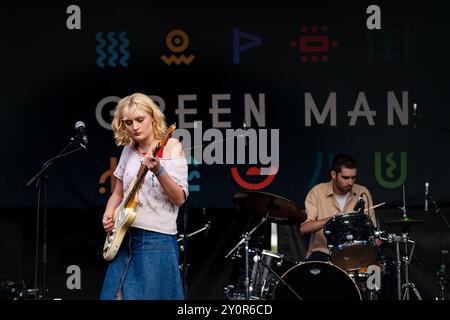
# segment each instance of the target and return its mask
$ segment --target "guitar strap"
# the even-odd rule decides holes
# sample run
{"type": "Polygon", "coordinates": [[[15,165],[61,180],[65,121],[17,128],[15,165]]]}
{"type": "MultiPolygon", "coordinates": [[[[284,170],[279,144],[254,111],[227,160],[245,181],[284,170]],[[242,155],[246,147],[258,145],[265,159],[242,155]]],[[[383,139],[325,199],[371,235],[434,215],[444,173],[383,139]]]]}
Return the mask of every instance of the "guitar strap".
{"type": "Polygon", "coordinates": [[[163,154],[163,151],[165,146],[163,146],[158,152],[157,154],[158,158],[162,158],[163,154]]]}

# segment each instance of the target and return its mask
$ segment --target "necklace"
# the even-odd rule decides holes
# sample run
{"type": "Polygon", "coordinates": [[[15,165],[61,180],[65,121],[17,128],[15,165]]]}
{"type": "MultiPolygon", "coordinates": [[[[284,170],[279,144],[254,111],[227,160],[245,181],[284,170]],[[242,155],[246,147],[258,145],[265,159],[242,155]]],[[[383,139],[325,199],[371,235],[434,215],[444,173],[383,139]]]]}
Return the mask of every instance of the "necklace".
{"type": "Polygon", "coordinates": [[[141,152],[139,148],[140,147],[136,147],[135,149],[139,155],[140,153],[141,156],[145,156],[147,154],[146,150],[145,152],[141,152]]]}

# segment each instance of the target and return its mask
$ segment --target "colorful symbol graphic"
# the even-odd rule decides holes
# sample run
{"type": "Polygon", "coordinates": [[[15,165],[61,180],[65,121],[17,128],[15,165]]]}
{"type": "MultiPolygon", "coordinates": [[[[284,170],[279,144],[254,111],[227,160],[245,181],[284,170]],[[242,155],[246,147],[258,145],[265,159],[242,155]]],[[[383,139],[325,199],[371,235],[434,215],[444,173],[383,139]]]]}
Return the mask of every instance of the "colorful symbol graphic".
{"type": "Polygon", "coordinates": [[[238,167],[231,167],[231,173],[233,178],[237,184],[243,188],[250,190],[260,190],[265,188],[273,182],[277,174],[277,168],[271,167],[269,168],[261,168],[253,166],[249,168],[246,172],[246,176],[267,176],[262,181],[258,182],[249,182],[241,177],[237,168],[238,167]],[[268,170],[265,169],[269,169],[267,174],[262,173],[268,170]]]}
{"type": "Polygon", "coordinates": [[[330,60],[328,55],[331,47],[338,47],[338,40],[331,40],[329,35],[320,35],[320,33],[328,33],[328,27],[324,25],[320,27],[314,26],[310,28],[303,26],[301,28],[301,34],[298,40],[291,41],[291,47],[298,48],[301,54],[300,57],[301,62],[305,63],[310,61],[314,63],[320,62],[327,62],[330,60]],[[304,35],[308,33],[312,35],[304,35]]]}
{"type": "MultiPolygon", "coordinates": [[[[189,38],[187,34],[182,30],[171,30],[166,37],[166,44],[169,50],[175,53],[180,53],[187,49],[189,45],[189,38]]],[[[188,65],[193,61],[195,57],[193,54],[186,56],[183,54],[177,55],[173,54],[169,56],[163,55],[162,54],[161,58],[167,65],[171,65],[173,62],[177,65],[183,64],[188,65]]]]}
{"type": "MultiPolygon", "coordinates": [[[[110,178],[110,192],[114,191],[116,180],[117,179],[113,174],[117,166],[117,158],[115,157],[111,157],[110,160],[110,169],[106,170],[101,176],[99,180],[99,184],[104,185],[105,185],[107,179],[110,178]]],[[[99,188],[99,193],[103,194],[107,191],[105,187],[103,187],[103,186],[99,188]]]]}
{"type": "Polygon", "coordinates": [[[119,39],[121,43],[118,54],[116,51],[118,43],[119,43],[116,39],[116,32],[109,32],[107,36],[107,40],[109,40],[110,44],[107,48],[107,52],[106,54],[104,50],[107,42],[103,39],[104,33],[99,31],[96,35],[96,39],[99,43],[96,48],[96,52],[97,52],[99,56],[96,61],[98,66],[104,68],[105,66],[104,60],[108,57],[107,53],[111,55],[107,61],[107,62],[110,67],[117,67],[117,60],[119,57],[119,53],[123,55],[122,56],[119,61],[119,64],[124,67],[128,67],[127,61],[130,57],[130,53],[126,49],[129,45],[126,31],[124,31],[119,33],[119,39]]]}
{"type": "Polygon", "coordinates": [[[410,61],[410,34],[408,26],[404,26],[402,34],[401,29],[394,29],[390,31],[384,30],[376,30],[368,32],[368,62],[374,62],[378,57],[382,62],[391,63],[397,61],[402,61],[406,63],[410,61]]]}
{"type": "Polygon", "coordinates": [[[400,152],[400,168],[398,168],[398,161],[394,161],[394,152],[388,153],[385,158],[386,160],[387,166],[384,166],[386,175],[391,181],[386,180],[383,176],[382,172],[383,168],[383,164],[381,158],[381,152],[375,152],[375,176],[379,184],[385,188],[390,189],[396,188],[404,184],[407,177],[407,152],[400,152]],[[400,171],[400,174],[398,174],[398,178],[395,181],[395,173],[400,171]]]}
{"type": "Polygon", "coordinates": [[[189,192],[199,192],[200,190],[200,184],[193,184],[192,182],[193,180],[197,180],[197,182],[201,179],[201,175],[199,171],[195,169],[199,166],[199,162],[193,157],[191,156],[188,160],[188,164],[194,166],[194,170],[190,170],[188,177],[189,188],[189,192]]]}
{"type": "Polygon", "coordinates": [[[236,64],[240,64],[240,56],[241,52],[245,51],[258,46],[262,44],[262,37],[257,36],[249,33],[242,32],[237,28],[233,28],[233,63],[236,64]],[[251,42],[246,42],[245,44],[241,44],[241,39],[249,40],[251,42]]]}

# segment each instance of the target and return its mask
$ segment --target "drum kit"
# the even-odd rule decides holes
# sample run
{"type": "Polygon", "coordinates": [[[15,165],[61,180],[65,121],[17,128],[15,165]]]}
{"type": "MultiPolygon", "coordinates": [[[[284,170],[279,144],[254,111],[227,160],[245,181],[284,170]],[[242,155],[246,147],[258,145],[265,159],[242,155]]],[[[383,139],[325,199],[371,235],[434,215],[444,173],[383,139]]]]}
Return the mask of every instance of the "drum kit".
{"type": "Polygon", "coordinates": [[[251,246],[252,235],[262,225],[267,222],[300,224],[306,220],[306,212],[293,202],[280,196],[263,192],[247,191],[234,194],[233,199],[235,205],[239,210],[255,214],[261,219],[253,229],[241,235],[241,239],[228,253],[224,258],[231,258],[234,262],[229,284],[225,288],[225,300],[277,300],[288,299],[311,300],[378,300],[383,298],[380,293],[382,276],[387,270],[386,260],[380,254],[380,243],[395,244],[396,259],[393,263],[396,268],[395,273],[397,281],[397,300],[410,300],[410,289],[418,299],[422,299],[414,284],[409,281],[408,268],[413,254],[415,243],[409,236],[408,231],[410,226],[426,222],[407,217],[404,205],[403,209],[403,218],[396,220],[386,221],[388,225],[400,227],[401,235],[380,231],[379,226],[375,228],[367,215],[361,211],[341,214],[329,219],[323,229],[329,251],[329,261],[300,261],[286,255],[251,246]]]}

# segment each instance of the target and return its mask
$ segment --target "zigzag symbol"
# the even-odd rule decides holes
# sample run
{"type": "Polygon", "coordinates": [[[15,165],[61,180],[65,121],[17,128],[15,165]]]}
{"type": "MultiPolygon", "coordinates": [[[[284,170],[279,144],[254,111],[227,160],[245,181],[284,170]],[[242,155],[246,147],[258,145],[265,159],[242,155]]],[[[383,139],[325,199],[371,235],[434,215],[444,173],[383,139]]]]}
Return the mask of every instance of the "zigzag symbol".
{"type": "Polygon", "coordinates": [[[117,59],[118,55],[113,49],[115,49],[116,48],[118,43],[116,39],[114,38],[115,34],[115,32],[111,32],[109,33],[108,34],[108,39],[111,43],[108,47],[107,51],[111,54],[111,56],[108,60],[109,65],[113,67],[116,67],[115,60],[117,59]]]}
{"type": "Polygon", "coordinates": [[[188,57],[181,55],[180,57],[176,57],[175,55],[168,57],[164,55],[161,56],[161,59],[168,65],[169,65],[175,62],[178,65],[183,62],[186,65],[192,62],[192,60],[196,57],[192,54],[188,57]]]}
{"type": "Polygon", "coordinates": [[[123,55],[123,56],[120,60],[120,64],[125,67],[129,66],[128,65],[126,61],[129,59],[130,55],[128,51],[124,49],[127,48],[129,46],[129,42],[126,36],[128,36],[127,35],[126,31],[124,31],[119,34],[119,38],[122,42],[122,44],[119,49],[120,53],[124,54],[123,55]]]}
{"type": "MultiPolygon", "coordinates": [[[[108,60],[108,65],[112,67],[116,67],[117,66],[116,62],[119,56],[117,52],[118,43],[115,32],[110,32],[107,34],[107,38],[110,42],[110,44],[107,48],[107,53],[111,54],[108,60]]],[[[122,54],[122,58],[119,60],[121,66],[128,67],[127,61],[130,56],[129,51],[125,50],[129,45],[130,42],[128,40],[126,31],[124,31],[119,33],[119,38],[122,43],[118,51],[122,54]]],[[[96,35],[96,39],[99,43],[96,48],[96,52],[100,55],[99,56],[96,61],[97,65],[103,68],[105,66],[104,62],[107,57],[107,55],[103,49],[106,47],[106,42],[103,38],[104,35],[103,32],[98,32],[96,35]]]]}
{"type": "Polygon", "coordinates": [[[96,61],[97,65],[101,67],[104,67],[104,65],[103,61],[105,60],[106,56],[105,52],[103,50],[106,44],[106,41],[103,40],[103,32],[100,32],[96,34],[96,39],[99,43],[100,44],[96,47],[96,51],[99,55],[98,59],[96,61]]]}

